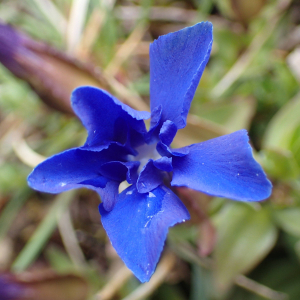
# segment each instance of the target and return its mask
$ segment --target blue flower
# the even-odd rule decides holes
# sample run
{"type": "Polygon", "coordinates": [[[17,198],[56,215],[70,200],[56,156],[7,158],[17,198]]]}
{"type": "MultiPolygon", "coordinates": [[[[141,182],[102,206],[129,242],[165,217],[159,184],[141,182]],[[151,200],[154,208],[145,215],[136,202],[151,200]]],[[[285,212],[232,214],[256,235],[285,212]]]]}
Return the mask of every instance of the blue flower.
{"type": "Polygon", "coordinates": [[[3,275],[5,274],[0,274],[0,299],[3,300],[16,300],[21,299],[22,296],[26,295],[26,288],[8,276],[3,275]]]}
{"type": "Polygon", "coordinates": [[[186,127],[186,119],[192,99],[210,54],[212,43],[212,23],[203,22],[176,32],[162,36],[150,45],[150,77],[151,123],[148,133],[143,120],[150,118],[150,113],[137,111],[127,106],[105,91],[91,87],[79,87],[73,93],[71,98],[73,109],[89,133],[86,142],[82,147],[68,150],[51,157],[36,167],[28,178],[29,185],[34,189],[45,192],[57,193],[76,188],[85,187],[95,190],[100,194],[102,201],[99,208],[102,222],[112,244],[129,269],[143,282],[148,281],[153,273],[160,256],[169,227],[186,220],[190,218],[188,211],[173,191],[165,185],[188,187],[212,195],[243,201],[258,201],[269,197],[272,186],[259,164],[253,158],[246,130],[242,130],[204,142],[173,150],[170,145],[178,129],[186,127]],[[131,185],[119,194],[118,190],[120,183],[126,180],[131,185]]]}

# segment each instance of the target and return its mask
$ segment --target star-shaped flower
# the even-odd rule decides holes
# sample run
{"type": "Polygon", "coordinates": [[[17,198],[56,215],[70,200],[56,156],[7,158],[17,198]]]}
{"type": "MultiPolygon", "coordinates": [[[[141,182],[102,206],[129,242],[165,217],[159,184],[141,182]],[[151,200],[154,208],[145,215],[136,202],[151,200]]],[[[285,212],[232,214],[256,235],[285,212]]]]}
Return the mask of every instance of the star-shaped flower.
{"type": "Polygon", "coordinates": [[[151,125],[148,133],[143,120],[150,118],[150,113],[137,111],[127,106],[104,90],[91,87],[80,87],[74,91],[71,98],[73,109],[89,133],[86,142],[82,147],[68,150],[49,158],[35,168],[28,178],[29,185],[34,189],[45,192],[58,193],[74,188],[85,187],[95,190],[100,194],[102,201],[99,208],[103,225],[114,248],[125,263],[142,282],[148,281],[153,273],[160,256],[169,227],[186,220],[190,218],[188,211],[173,191],[163,183],[167,182],[173,186],[185,186],[212,195],[243,201],[258,201],[266,198],[270,195],[272,186],[259,164],[253,158],[246,130],[242,130],[204,142],[173,150],[170,145],[178,129],[186,127],[186,119],[192,99],[210,54],[212,43],[212,25],[208,22],[203,22],[176,32],[162,36],[150,45],[150,77],[151,125]],[[131,185],[119,194],[118,190],[120,183],[126,180],[131,185]]]}

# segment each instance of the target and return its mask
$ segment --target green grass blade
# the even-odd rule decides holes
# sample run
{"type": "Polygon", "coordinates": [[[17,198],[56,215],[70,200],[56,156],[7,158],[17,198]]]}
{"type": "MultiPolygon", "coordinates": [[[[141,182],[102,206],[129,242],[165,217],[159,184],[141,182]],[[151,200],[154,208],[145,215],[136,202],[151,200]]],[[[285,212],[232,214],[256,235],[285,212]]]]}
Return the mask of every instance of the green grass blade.
{"type": "Polygon", "coordinates": [[[36,258],[39,254],[55,229],[57,225],[57,221],[68,207],[72,200],[74,199],[75,191],[68,191],[57,196],[53,204],[48,213],[36,230],[23,249],[14,262],[12,266],[12,270],[18,272],[24,271],[36,258]]]}
{"type": "Polygon", "coordinates": [[[9,202],[8,202],[0,215],[0,240],[4,238],[13,222],[15,219],[19,211],[28,198],[29,195],[31,191],[29,189],[23,190],[25,189],[21,189],[20,191],[15,194],[9,202]]]}

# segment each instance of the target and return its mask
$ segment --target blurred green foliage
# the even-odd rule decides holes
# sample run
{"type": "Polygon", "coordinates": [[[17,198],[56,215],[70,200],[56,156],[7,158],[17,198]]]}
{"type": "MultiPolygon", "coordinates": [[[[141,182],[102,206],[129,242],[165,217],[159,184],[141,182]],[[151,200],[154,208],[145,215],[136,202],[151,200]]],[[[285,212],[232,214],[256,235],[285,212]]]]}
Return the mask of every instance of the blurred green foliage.
{"type": "MultiPolygon", "coordinates": [[[[9,0],[0,2],[0,19],[37,40],[46,43],[95,70],[102,69],[101,75],[111,83],[112,77],[134,95],[149,103],[149,64],[148,51],[149,43],[160,35],[209,19],[214,24],[214,43],[211,57],[192,104],[191,113],[206,124],[196,130],[188,125],[187,133],[200,141],[206,136],[231,132],[244,128],[248,128],[256,159],[261,163],[274,185],[272,197],[264,202],[251,204],[200,195],[194,197],[195,204],[202,213],[202,218],[193,215],[192,222],[171,228],[167,245],[178,257],[177,264],[161,286],[151,290],[152,295],[138,299],[209,300],[300,299],[300,101],[298,72],[300,67],[296,60],[287,62],[289,55],[300,46],[300,38],[295,33],[300,27],[300,9],[297,1],[253,1],[255,13],[249,15],[243,6],[247,0],[141,1],[82,1],[88,8],[75,11],[75,0],[23,0],[9,0]],[[136,42],[123,58],[117,55],[119,48],[124,46],[142,19],[145,32],[136,42]],[[212,253],[204,258],[198,253],[202,244],[212,246],[212,253]],[[111,76],[106,67],[117,64],[117,72],[111,76]],[[84,21],[76,27],[71,22],[72,18],[84,21]],[[75,39],[75,49],[67,46],[75,39]]],[[[46,157],[68,148],[78,146],[84,142],[86,134],[78,119],[47,107],[32,89],[32,83],[17,78],[1,64],[0,69],[0,244],[10,242],[10,255],[6,257],[0,253],[0,270],[14,270],[23,271],[29,267],[47,266],[59,273],[74,272],[86,278],[90,285],[90,298],[118,273],[120,262],[111,247],[101,226],[97,210],[98,198],[91,192],[82,190],[73,195],[51,196],[30,191],[26,184],[26,178],[35,163],[36,153],[46,157]],[[56,225],[65,210],[70,210],[72,218],[71,229],[76,237],[76,243],[85,257],[79,268],[66,243],[64,230],[56,225]],[[33,153],[32,160],[20,145],[23,140],[33,153]]],[[[113,299],[121,299],[139,288],[138,280],[128,277],[121,286],[115,287],[113,299]]],[[[190,139],[183,137],[181,143],[188,143],[190,139]]]]}

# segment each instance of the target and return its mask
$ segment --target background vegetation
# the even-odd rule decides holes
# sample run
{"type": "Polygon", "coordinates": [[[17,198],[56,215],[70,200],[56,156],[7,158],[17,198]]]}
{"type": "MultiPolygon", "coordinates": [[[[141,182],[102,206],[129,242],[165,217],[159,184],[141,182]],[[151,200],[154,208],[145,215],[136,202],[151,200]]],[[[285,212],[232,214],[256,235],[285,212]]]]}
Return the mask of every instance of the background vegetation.
{"type": "Polygon", "coordinates": [[[300,2],[285,0],[155,0],[52,0],[1,0],[0,5],[0,18],[2,23],[0,30],[0,80],[0,265],[1,277],[35,292],[27,299],[62,300],[107,299],[234,300],[287,299],[300,300],[300,96],[299,92],[300,70],[300,2]],[[214,198],[184,189],[175,190],[192,213],[192,220],[171,229],[163,256],[155,274],[150,282],[142,285],[123,265],[112,248],[101,225],[98,211],[99,197],[89,190],[75,190],[57,196],[34,192],[27,186],[26,177],[35,165],[46,157],[84,142],[86,134],[81,124],[71,113],[69,99],[70,93],[76,86],[89,84],[105,88],[136,109],[147,109],[149,104],[149,44],[160,35],[207,20],[214,24],[214,41],[211,58],[205,71],[193,102],[187,128],[181,131],[174,143],[179,146],[201,141],[244,128],[249,130],[256,158],[263,166],[274,185],[273,195],[262,203],[239,203],[228,199],[214,198]],[[10,24],[18,30],[15,36],[3,24],[10,24]]]}

